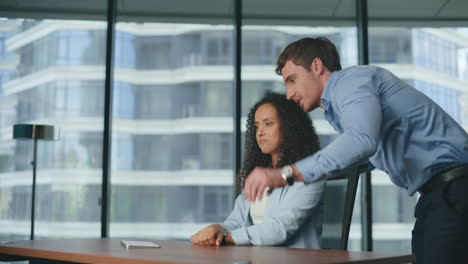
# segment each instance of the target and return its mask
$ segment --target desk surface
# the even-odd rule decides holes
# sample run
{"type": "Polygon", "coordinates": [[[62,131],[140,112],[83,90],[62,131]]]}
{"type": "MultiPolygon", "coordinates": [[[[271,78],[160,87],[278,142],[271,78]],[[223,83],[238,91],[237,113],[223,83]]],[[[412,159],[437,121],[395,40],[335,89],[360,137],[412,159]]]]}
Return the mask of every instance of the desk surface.
{"type": "Polygon", "coordinates": [[[397,255],[368,252],[357,252],[330,250],[293,249],[276,247],[238,246],[214,247],[197,246],[185,241],[170,241],[150,240],[162,246],[158,248],[141,248],[125,249],[120,243],[120,239],[78,239],[56,240],[17,241],[7,245],[0,245],[0,260],[10,260],[16,257],[47,259],[81,263],[109,264],[158,263],[227,263],[231,264],[250,263],[254,264],[267,263],[279,263],[283,264],[290,263],[323,263],[406,263],[414,261],[413,255],[397,255]]]}

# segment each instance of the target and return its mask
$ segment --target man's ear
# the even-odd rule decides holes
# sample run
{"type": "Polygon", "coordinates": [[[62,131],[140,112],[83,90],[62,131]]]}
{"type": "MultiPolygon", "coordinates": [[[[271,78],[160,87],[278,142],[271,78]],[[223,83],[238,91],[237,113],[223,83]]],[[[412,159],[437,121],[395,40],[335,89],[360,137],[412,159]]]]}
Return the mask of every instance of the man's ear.
{"type": "Polygon", "coordinates": [[[320,58],[316,58],[312,61],[311,66],[311,71],[313,72],[317,75],[321,75],[324,69],[323,67],[324,67],[322,62],[320,58]]]}

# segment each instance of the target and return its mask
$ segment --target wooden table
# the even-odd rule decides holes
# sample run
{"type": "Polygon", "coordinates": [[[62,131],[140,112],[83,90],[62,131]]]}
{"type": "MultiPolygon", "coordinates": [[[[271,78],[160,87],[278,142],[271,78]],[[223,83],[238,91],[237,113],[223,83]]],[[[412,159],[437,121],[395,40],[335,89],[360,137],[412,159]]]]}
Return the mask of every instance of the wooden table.
{"type": "Polygon", "coordinates": [[[120,239],[79,239],[57,240],[16,241],[11,244],[0,245],[0,261],[23,260],[32,260],[43,259],[77,263],[110,264],[128,264],[141,263],[145,264],[180,263],[208,263],[245,264],[250,263],[254,264],[269,263],[287,264],[300,263],[319,264],[332,263],[407,263],[416,261],[413,255],[397,255],[368,252],[358,252],[331,250],[293,249],[277,247],[240,246],[210,247],[193,245],[187,241],[169,241],[149,240],[161,245],[161,248],[140,248],[126,249],[121,245],[120,239]]]}

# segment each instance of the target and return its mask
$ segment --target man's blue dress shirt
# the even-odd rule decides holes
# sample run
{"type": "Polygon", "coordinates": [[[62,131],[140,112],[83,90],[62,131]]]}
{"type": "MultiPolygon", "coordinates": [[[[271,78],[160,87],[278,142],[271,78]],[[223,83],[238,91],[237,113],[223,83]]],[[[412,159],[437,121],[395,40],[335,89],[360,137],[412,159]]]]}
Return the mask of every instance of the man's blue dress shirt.
{"type": "Polygon", "coordinates": [[[465,130],[432,100],[385,69],[373,66],[355,66],[331,73],[321,98],[322,105],[325,109],[325,118],[340,135],[324,149],[311,156],[296,163],[297,167],[304,177],[306,183],[315,181],[325,175],[330,175],[358,162],[364,162],[368,160],[377,168],[386,172],[394,184],[406,189],[411,196],[426,182],[434,175],[444,170],[461,164],[468,163],[468,136],[465,130]]]}

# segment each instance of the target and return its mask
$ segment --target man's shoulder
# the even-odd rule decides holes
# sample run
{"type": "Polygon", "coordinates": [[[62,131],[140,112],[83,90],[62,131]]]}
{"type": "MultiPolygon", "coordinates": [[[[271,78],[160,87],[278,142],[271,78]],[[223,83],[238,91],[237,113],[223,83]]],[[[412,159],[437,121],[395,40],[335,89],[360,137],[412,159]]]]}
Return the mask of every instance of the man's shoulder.
{"type": "Polygon", "coordinates": [[[377,66],[371,65],[358,65],[354,66],[351,66],[343,69],[339,72],[343,75],[347,75],[352,74],[350,75],[359,74],[376,74],[379,72],[384,71],[388,71],[385,69],[377,66]]]}
{"type": "Polygon", "coordinates": [[[359,65],[345,68],[338,72],[334,77],[332,86],[334,87],[331,93],[332,101],[337,102],[335,101],[351,97],[357,94],[357,90],[368,89],[372,89],[376,87],[378,82],[386,76],[388,71],[383,68],[377,66],[367,65],[359,65]]]}
{"type": "Polygon", "coordinates": [[[360,65],[356,66],[351,66],[343,69],[339,71],[333,72],[331,80],[331,86],[332,86],[339,89],[342,85],[347,87],[356,81],[360,80],[364,77],[368,77],[367,76],[371,77],[375,71],[374,66],[360,65]]]}
{"type": "Polygon", "coordinates": [[[363,83],[372,82],[376,79],[387,78],[385,77],[391,75],[391,72],[383,68],[377,66],[369,65],[356,65],[358,66],[353,66],[345,68],[337,72],[334,77],[334,85],[339,86],[345,86],[347,90],[351,86],[356,85],[358,86],[363,83]]]}

